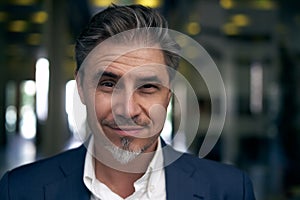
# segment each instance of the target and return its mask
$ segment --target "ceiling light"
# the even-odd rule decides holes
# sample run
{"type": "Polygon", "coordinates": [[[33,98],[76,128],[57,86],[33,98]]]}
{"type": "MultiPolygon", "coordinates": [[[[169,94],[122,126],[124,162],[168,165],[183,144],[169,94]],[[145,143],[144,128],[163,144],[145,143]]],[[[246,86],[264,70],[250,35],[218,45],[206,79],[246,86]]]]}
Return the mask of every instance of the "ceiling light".
{"type": "Polygon", "coordinates": [[[198,22],[190,22],[189,24],[188,22],[187,28],[187,32],[192,35],[197,35],[200,31],[201,27],[200,29],[200,26],[198,22]]]}
{"type": "Polygon", "coordinates": [[[35,4],[37,0],[10,0],[9,2],[12,4],[17,5],[21,5],[26,6],[35,4]]]}
{"type": "Polygon", "coordinates": [[[243,14],[237,14],[231,17],[232,24],[233,22],[236,26],[240,26],[240,27],[249,25],[250,23],[250,19],[247,15],[243,14]]]}
{"type": "Polygon", "coordinates": [[[117,4],[119,3],[115,0],[90,0],[91,4],[97,7],[106,7],[112,4],[112,3],[117,4]]]}
{"type": "Polygon", "coordinates": [[[163,0],[135,0],[136,5],[137,4],[140,4],[146,6],[154,8],[160,7],[162,4],[163,0]]]}
{"type": "Polygon", "coordinates": [[[11,21],[8,26],[8,30],[12,32],[23,32],[27,29],[27,25],[28,25],[26,21],[22,20],[14,20],[16,21],[11,21]]]}
{"type": "Polygon", "coordinates": [[[238,35],[240,31],[239,30],[239,29],[235,24],[231,23],[227,23],[225,24],[224,24],[222,28],[223,32],[227,35],[238,35]]]}
{"type": "Polygon", "coordinates": [[[40,11],[33,13],[31,17],[31,21],[34,23],[36,23],[41,24],[46,22],[48,18],[48,16],[47,12],[43,11],[40,11]]]}
{"type": "Polygon", "coordinates": [[[233,8],[234,4],[235,3],[231,0],[220,0],[220,4],[222,8],[223,7],[225,9],[229,9],[233,8]]]}
{"type": "Polygon", "coordinates": [[[276,8],[276,3],[274,1],[270,0],[255,0],[257,1],[253,1],[251,2],[254,7],[258,9],[271,10],[275,8],[276,8]]]}

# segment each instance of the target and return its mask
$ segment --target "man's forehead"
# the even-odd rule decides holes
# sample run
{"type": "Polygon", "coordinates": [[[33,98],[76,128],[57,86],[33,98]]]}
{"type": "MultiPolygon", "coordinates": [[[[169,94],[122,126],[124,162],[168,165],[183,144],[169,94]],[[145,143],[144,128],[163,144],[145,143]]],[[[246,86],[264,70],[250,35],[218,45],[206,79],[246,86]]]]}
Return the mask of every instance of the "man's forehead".
{"type": "Polygon", "coordinates": [[[144,65],[136,67],[126,71],[120,70],[119,69],[112,66],[110,66],[103,68],[98,68],[97,73],[96,73],[98,77],[105,75],[105,76],[109,76],[113,78],[118,78],[123,76],[134,77],[144,77],[159,76],[163,75],[162,70],[163,69],[164,71],[165,67],[164,65],[156,65],[152,64],[154,65],[144,65]]]}
{"type": "Polygon", "coordinates": [[[131,57],[134,58],[134,57],[138,59],[153,60],[154,55],[155,57],[154,61],[155,60],[160,62],[164,62],[164,60],[160,60],[156,57],[163,57],[163,52],[159,45],[159,44],[149,46],[145,45],[134,45],[136,44],[131,45],[117,44],[109,42],[102,42],[93,49],[86,57],[81,67],[83,67],[97,64],[99,62],[105,62],[107,63],[115,61],[121,58],[131,57]]]}

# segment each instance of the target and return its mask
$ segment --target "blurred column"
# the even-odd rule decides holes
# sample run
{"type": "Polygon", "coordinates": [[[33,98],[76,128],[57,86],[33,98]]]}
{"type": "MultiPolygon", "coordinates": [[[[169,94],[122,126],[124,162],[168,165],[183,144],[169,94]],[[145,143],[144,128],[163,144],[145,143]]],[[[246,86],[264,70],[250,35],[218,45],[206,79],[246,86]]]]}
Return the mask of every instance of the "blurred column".
{"type": "Polygon", "coordinates": [[[49,104],[47,121],[44,127],[42,128],[40,136],[40,148],[41,156],[49,156],[57,153],[61,151],[66,143],[69,136],[69,131],[67,125],[67,117],[65,111],[65,85],[67,77],[66,76],[64,64],[66,57],[67,35],[68,31],[67,24],[66,0],[46,0],[46,8],[49,18],[46,27],[47,56],[50,63],[49,70],[50,68],[49,91],[49,104]]]}
{"type": "MultiPolygon", "coordinates": [[[[0,146],[4,145],[6,143],[6,139],[5,122],[5,85],[6,77],[5,79],[6,71],[6,67],[4,64],[4,52],[2,52],[4,48],[0,48],[0,146]]],[[[3,47],[4,45],[4,41],[1,39],[0,40],[0,46],[3,47]]],[[[3,38],[2,31],[0,31],[0,38],[2,38],[3,38]]]]}
{"type": "Polygon", "coordinates": [[[238,138],[236,125],[237,117],[237,90],[236,85],[237,83],[236,76],[237,78],[235,65],[233,61],[234,53],[233,47],[227,44],[227,49],[226,53],[224,50],[225,55],[223,58],[223,70],[222,75],[226,88],[227,104],[226,121],[224,127],[224,134],[222,134],[223,141],[222,150],[222,161],[226,163],[236,163],[237,156],[238,152],[238,138]]]}
{"type": "Polygon", "coordinates": [[[0,70],[0,124],[0,146],[4,145],[6,142],[5,122],[5,101],[4,103],[5,95],[5,83],[3,79],[3,75],[4,75],[2,68],[0,70]]]}

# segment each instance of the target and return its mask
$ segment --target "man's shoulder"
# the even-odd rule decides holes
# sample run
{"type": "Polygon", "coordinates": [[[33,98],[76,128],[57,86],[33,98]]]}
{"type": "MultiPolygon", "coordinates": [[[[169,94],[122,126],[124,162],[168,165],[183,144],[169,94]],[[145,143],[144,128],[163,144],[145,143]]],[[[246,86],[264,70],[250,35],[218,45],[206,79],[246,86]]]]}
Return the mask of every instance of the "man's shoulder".
{"type": "Polygon", "coordinates": [[[211,160],[204,158],[200,158],[193,155],[184,153],[181,157],[181,161],[178,161],[183,165],[185,165],[194,170],[194,176],[197,180],[197,177],[201,177],[202,179],[205,177],[208,179],[213,180],[216,182],[222,183],[222,182],[230,180],[235,182],[239,182],[244,180],[242,179],[248,178],[245,172],[234,165],[222,163],[218,161],[211,160]]]}
{"type": "MultiPolygon", "coordinates": [[[[45,192],[52,193],[51,191],[62,190],[73,188],[77,188],[79,193],[83,191],[82,188],[82,182],[81,182],[86,151],[84,146],[74,149],[65,151],[57,155],[47,158],[36,161],[32,163],[21,166],[11,170],[4,174],[4,175],[0,181],[0,199],[43,199],[45,192]]],[[[53,195],[60,195],[64,193],[54,192],[53,195]]],[[[52,197],[54,198],[49,199],[62,199],[60,198],[52,197]]]]}
{"type": "MultiPolygon", "coordinates": [[[[235,166],[203,158],[198,157],[190,154],[184,153],[179,153],[175,151],[170,151],[167,153],[171,152],[169,155],[181,155],[166,167],[166,179],[169,184],[169,189],[178,188],[180,192],[176,192],[176,196],[187,191],[191,191],[198,196],[206,196],[212,199],[222,199],[225,197],[229,199],[247,199],[251,200],[255,199],[253,192],[252,184],[250,179],[245,172],[239,169],[235,166]]],[[[176,158],[175,156],[172,158],[176,158]]]]}
{"type": "Polygon", "coordinates": [[[196,155],[188,153],[180,152],[168,145],[163,146],[164,154],[164,160],[167,169],[171,169],[177,171],[183,171],[188,173],[192,172],[194,177],[199,176],[203,177],[201,179],[205,178],[205,177],[222,181],[225,178],[239,178],[245,176],[245,172],[237,168],[236,166],[220,162],[198,157],[196,155]]]}
{"type": "Polygon", "coordinates": [[[27,180],[39,182],[49,182],[59,176],[63,175],[64,171],[62,169],[63,165],[75,169],[79,167],[82,167],[84,159],[84,151],[85,153],[84,147],[79,147],[77,148],[68,150],[47,158],[44,158],[28,164],[15,168],[8,172],[10,180],[27,181],[27,180]],[[76,159],[79,160],[77,164],[75,163],[76,159]]]}
{"type": "Polygon", "coordinates": [[[183,160],[187,161],[191,164],[197,167],[198,168],[202,168],[200,169],[206,168],[214,171],[215,170],[236,170],[241,171],[238,169],[234,166],[230,164],[222,163],[221,161],[217,161],[205,158],[201,158],[196,156],[192,154],[186,153],[184,153],[182,157],[183,160]]]}

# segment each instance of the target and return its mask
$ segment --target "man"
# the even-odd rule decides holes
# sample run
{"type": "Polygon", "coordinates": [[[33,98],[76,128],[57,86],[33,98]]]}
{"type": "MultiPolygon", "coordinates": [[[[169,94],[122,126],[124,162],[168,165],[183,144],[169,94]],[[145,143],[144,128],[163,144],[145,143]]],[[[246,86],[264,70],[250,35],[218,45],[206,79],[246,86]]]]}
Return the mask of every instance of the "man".
{"type": "Polygon", "coordinates": [[[175,151],[163,141],[160,137],[166,115],[166,109],[171,97],[171,84],[178,65],[178,58],[177,54],[179,47],[169,35],[165,19],[152,9],[137,5],[125,6],[118,6],[114,5],[95,15],[79,37],[76,44],[76,57],[77,65],[76,76],[77,86],[81,101],[86,106],[87,114],[87,122],[93,135],[86,141],[84,146],[63,153],[51,158],[46,159],[18,168],[6,173],[0,183],[0,199],[56,199],[71,200],[108,199],[213,199],[254,200],[251,182],[247,176],[241,171],[229,166],[184,154],[175,151]]]}

